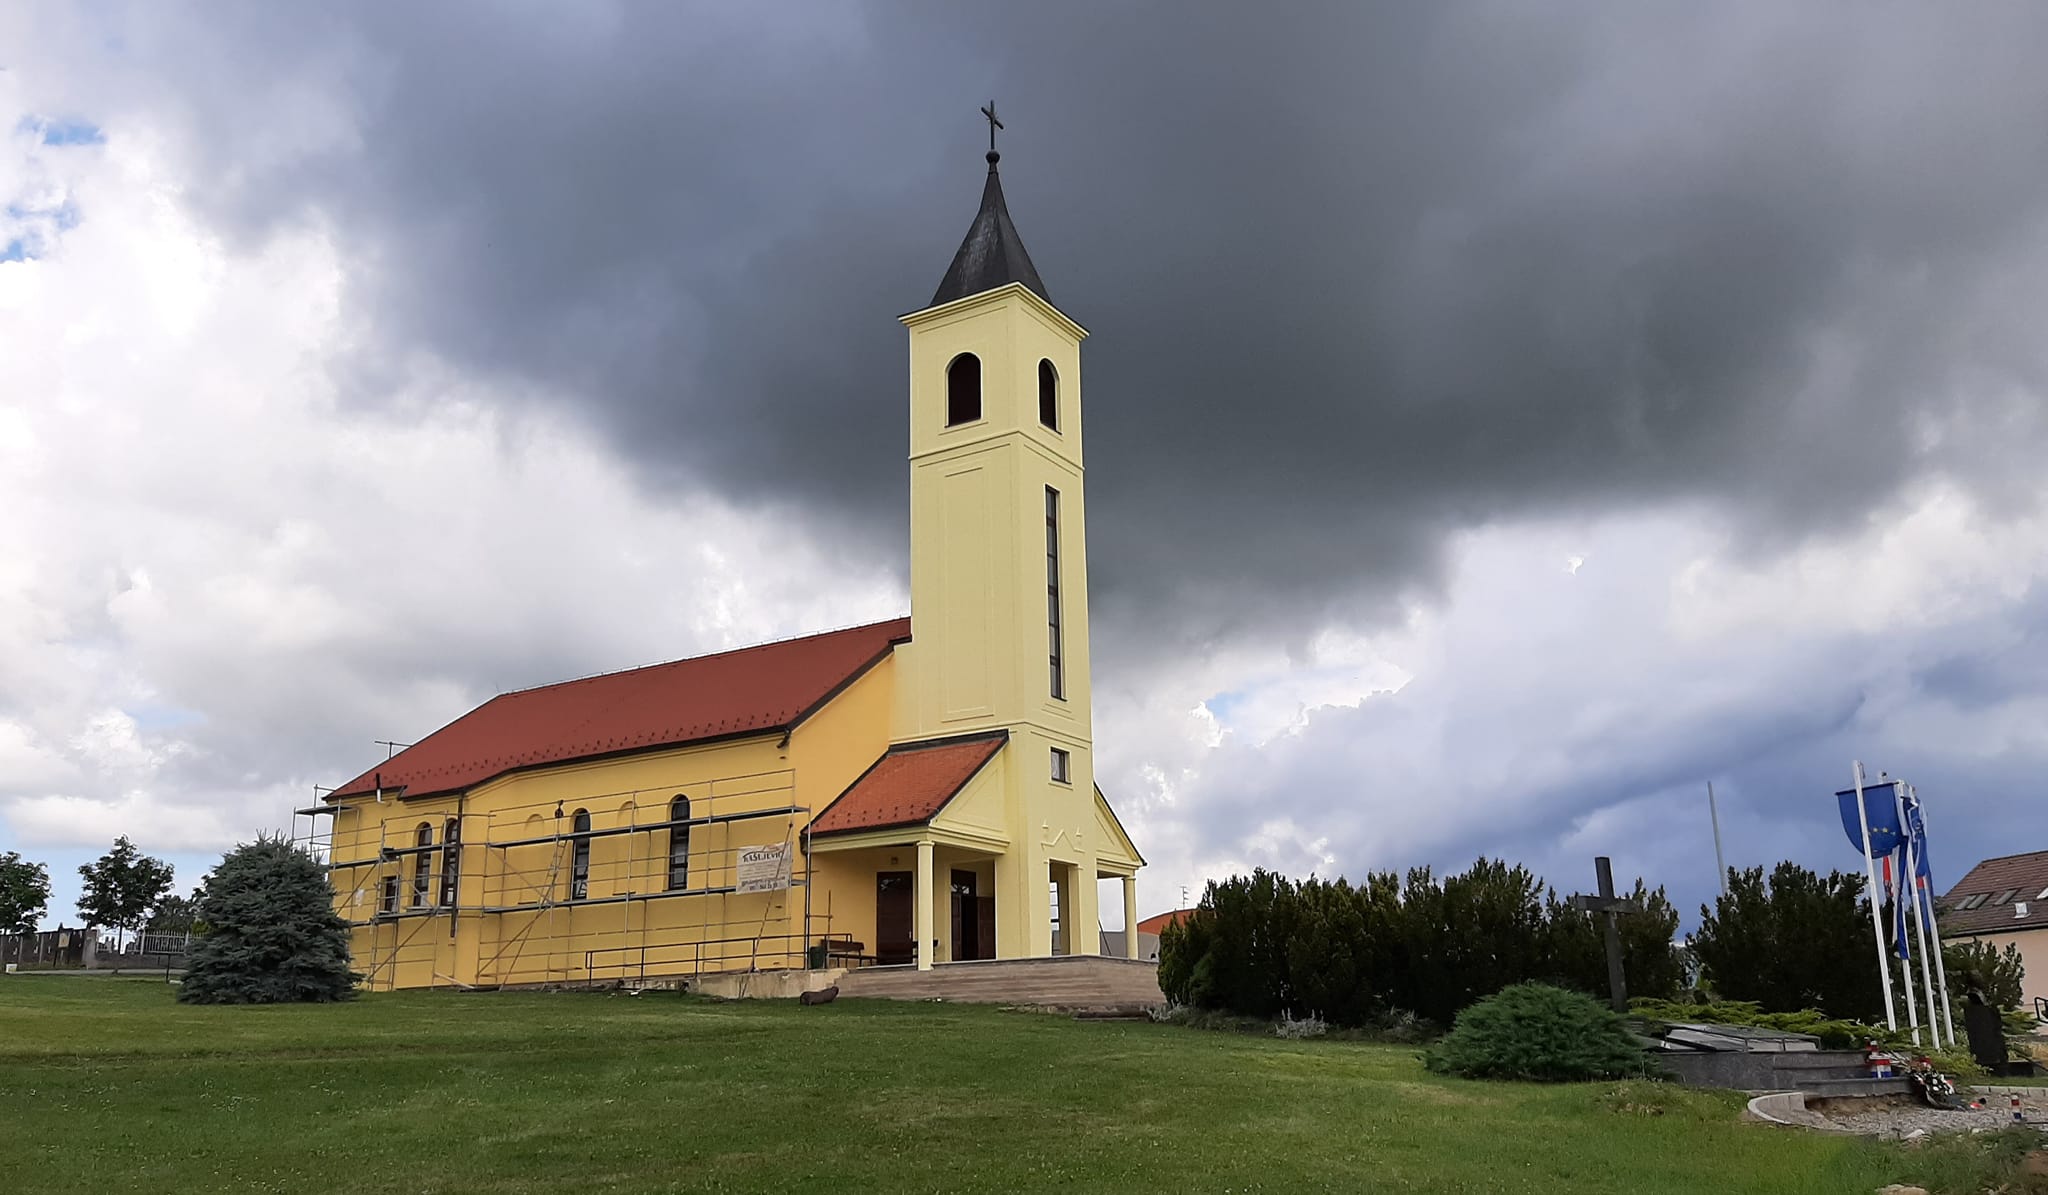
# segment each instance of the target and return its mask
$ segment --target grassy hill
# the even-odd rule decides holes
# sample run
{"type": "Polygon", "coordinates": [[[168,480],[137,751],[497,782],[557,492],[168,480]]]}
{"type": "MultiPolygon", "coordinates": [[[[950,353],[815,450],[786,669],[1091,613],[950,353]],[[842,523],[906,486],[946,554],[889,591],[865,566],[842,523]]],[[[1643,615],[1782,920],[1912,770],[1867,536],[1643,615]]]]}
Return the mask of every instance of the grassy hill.
{"type": "Polygon", "coordinates": [[[394,994],[328,1007],[228,1008],[178,1006],[162,982],[51,976],[0,977],[0,1167],[11,1191],[640,1191],[1280,1191],[1868,1193],[1913,1165],[1895,1148],[1737,1123],[1738,1098],[1649,1084],[1548,1087],[1474,1083],[1425,1075],[1410,1048],[1256,1038],[1145,1024],[1091,1023],[975,1007],[849,1002],[809,1009],[776,1002],[716,1003],[663,994],[394,994]]]}

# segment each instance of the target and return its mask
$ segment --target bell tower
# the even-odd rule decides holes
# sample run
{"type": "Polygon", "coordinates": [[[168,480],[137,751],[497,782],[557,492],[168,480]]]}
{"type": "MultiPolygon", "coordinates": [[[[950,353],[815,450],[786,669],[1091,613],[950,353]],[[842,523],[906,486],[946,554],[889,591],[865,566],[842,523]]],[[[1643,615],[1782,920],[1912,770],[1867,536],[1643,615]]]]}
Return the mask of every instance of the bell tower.
{"type": "Polygon", "coordinates": [[[1000,759],[1008,847],[995,868],[998,908],[998,935],[1001,957],[1097,952],[1096,859],[1080,345],[1088,332],[1053,304],[1007,210],[993,144],[994,115],[990,107],[991,147],[981,205],[928,307],[903,317],[910,339],[911,642],[901,648],[895,741],[908,742],[1001,730],[1009,735],[1000,759]]]}
{"type": "Polygon", "coordinates": [[[1070,742],[1070,757],[1085,754],[1091,731],[1079,346],[1087,332],[1054,306],[1010,219],[993,148],[980,208],[929,307],[902,318],[910,333],[911,588],[912,642],[920,680],[905,737],[931,737],[1003,727],[1033,727],[1070,742]]]}

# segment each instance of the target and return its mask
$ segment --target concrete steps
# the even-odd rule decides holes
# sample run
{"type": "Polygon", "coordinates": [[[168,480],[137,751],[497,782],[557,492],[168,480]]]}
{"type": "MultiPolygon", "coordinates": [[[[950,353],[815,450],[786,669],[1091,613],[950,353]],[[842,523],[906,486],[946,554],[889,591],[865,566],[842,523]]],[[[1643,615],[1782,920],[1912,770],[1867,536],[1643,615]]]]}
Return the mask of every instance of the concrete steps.
{"type": "Polygon", "coordinates": [[[1064,956],[1052,958],[941,963],[922,973],[913,967],[871,967],[852,970],[838,980],[841,997],[944,1001],[1012,1005],[1097,1012],[1109,1010],[1137,1011],[1166,1003],[1157,981],[1156,963],[1099,956],[1064,956]]]}

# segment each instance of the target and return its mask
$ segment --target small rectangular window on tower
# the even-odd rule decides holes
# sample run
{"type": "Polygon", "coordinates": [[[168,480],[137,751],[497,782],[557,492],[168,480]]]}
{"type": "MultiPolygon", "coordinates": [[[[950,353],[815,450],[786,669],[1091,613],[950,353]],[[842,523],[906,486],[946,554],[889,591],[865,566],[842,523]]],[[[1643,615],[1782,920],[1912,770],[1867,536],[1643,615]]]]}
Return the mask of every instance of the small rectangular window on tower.
{"type": "Polygon", "coordinates": [[[1071,783],[1070,757],[1069,752],[1057,747],[1051,749],[1051,780],[1062,783],[1071,783]]]}
{"type": "Polygon", "coordinates": [[[1055,699],[1065,700],[1060,590],[1059,533],[1059,493],[1047,486],[1045,490],[1050,694],[1055,699]]]}

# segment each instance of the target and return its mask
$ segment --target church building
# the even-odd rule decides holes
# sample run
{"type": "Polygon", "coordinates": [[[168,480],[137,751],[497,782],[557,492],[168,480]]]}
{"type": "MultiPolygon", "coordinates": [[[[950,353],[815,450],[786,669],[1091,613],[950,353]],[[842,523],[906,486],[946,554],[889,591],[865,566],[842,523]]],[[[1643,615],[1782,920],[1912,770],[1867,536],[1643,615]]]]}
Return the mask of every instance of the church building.
{"type": "Polygon", "coordinates": [[[896,968],[907,974],[964,963],[1098,953],[1100,882],[1120,880],[1122,924],[1136,925],[1135,875],[1144,862],[1094,780],[1079,346],[1088,333],[1054,305],[1008,214],[992,147],[980,208],[928,306],[902,318],[909,337],[910,607],[909,617],[502,694],[362,772],[303,813],[322,818],[338,910],[351,924],[355,967],[375,989],[663,980],[742,972],[896,968]]]}

